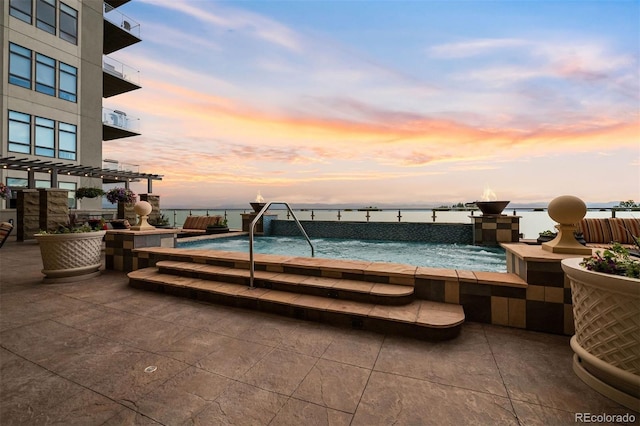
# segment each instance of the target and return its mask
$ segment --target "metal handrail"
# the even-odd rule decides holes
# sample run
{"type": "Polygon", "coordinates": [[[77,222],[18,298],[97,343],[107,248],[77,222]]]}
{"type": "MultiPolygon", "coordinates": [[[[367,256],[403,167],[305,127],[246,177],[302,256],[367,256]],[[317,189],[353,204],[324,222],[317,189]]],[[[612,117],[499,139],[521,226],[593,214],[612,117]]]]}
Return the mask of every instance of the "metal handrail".
{"type": "Polygon", "coordinates": [[[250,225],[249,232],[249,246],[250,268],[250,288],[253,289],[255,267],[254,258],[254,252],[253,248],[254,242],[254,230],[255,226],[259,220],[272,204],[281,204],[285,205],[298,226],[298,227],[309,244],[311,248],[311,256],[314,257],[314,247],[311,241],[300,222],[293,212],[288,203],[276,201],[266,203],[253,220],[250,225]]]}

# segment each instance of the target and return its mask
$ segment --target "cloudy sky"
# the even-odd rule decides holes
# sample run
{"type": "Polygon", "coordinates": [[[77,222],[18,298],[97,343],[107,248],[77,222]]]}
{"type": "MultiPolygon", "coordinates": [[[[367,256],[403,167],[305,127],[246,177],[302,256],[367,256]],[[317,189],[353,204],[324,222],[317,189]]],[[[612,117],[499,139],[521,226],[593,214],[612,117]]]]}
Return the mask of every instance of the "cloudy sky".
{"type": "Polygon", "coordinates": [[[247,204],[260,191],[266,199],[302,203],[346,203],[355,206],[457,203],[479,200],[488,187],[501,199],[545,204],[558,195],[573,194],[593,203],[633,199],[640,200],[640,23],[640,1],[572,1],[506,0],[487,1],[375,0],[287,1],[135,0],[118,9],[139,24],[142,42],[109,56],[139,70],[142,89],[105,100],[103,105],[140,118],[141,137],[104,142],[104,157],[139,164],[141,172],[165,174],[164,181],[154,183],[154,192],[162,196],[163,207],[220,207],[247,204]]]}

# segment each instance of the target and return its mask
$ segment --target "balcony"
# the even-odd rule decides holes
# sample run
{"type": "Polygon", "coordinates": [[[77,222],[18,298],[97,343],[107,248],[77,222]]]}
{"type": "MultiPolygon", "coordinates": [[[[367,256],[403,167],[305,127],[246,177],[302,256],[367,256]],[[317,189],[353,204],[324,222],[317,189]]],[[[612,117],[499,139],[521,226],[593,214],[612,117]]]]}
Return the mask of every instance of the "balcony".
{"type": "Polygon", "coordinates": [[[104,2],[110,6],[114,8],[116,8],[122,6],[122,5],[127,3],[131,0],[105,0],[104,2]]]}
{"type": "Polygon", "coordinates": [[[139,71],[132,68],[111,58],[104,56],[103,59],[103,97],[106,98],[141,88],[139,84],[139,71]]]}
{"type": "Polygon", "coordinates": [[[107,3],[103,3],[104,26],[103,45],[103,53],[108,54],[134,44],[140,42],[140,24],[132,19],[123,14],[107,3]]]}
{"type": "Polygon", "coordinates": [[[122,111],[103,108],[102,116],[103,126],[103,141],[118,139],[140,135],[139,130],[139,119],[129,116],[124,112],[122,111]]]}

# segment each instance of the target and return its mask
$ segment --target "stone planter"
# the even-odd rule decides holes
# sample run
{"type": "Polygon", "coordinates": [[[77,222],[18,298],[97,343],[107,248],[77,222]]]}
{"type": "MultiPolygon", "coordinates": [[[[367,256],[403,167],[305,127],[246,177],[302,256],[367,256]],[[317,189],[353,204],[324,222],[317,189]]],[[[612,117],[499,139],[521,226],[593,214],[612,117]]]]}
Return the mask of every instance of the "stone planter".
{"type": "Polygon", "coordinates": [[[44,283],[79,281],[100,275],[99,269],[102,264],[102,257],[101,253],[102,241],[106,231],[102,231],[64,234],[36,234],[35,237],[39,243],[43,264],[42,272],[45,276],[44,283]]]}
{"type": "Polygon", "coordinates": [[[631,409],[637,410],[640,404],[640,280],[626,277],[589,271],[579,265],[581,257],[562,260],[562,268],[571,283],[575,333],[571,340],[571,346],[574,352],[573,371],[589,386],[615,401],[631,409]]]}
{"type": "Polygon", "coordinates": [[[206,227],[206,234],[214,234],[227,233],[229,232],[229,228],[227,226],[217,225],[210,225],[206,227]]]}

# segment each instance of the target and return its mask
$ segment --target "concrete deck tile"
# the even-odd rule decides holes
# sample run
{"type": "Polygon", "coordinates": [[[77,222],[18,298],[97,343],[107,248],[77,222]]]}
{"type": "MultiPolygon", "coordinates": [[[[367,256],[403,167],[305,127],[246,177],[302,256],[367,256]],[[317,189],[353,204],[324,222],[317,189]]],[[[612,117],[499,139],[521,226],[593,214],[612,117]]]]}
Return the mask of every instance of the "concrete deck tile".
{"type": "Polygon", "coordinates": [[[353,414],[356,410],[359,401],[370,375],[370,370],[363,368],[344,364],[328,360],[319,359],[293,394],[293,397],[329,408],[353,414]]]}
{"type": "Polygon", "coordinates": [[[398,306],[377,305],[369,312],[368,317],[387,319],[400,322],[411,323],[415,323],[418,315],[420,304],[414,301],[410,304],[398,306]]]}
{"type": "Polygon", "coordinates": [[[305,281],[308,277],[307,276],[285,273],[280,273],[282,274],[277,274],[270,279],[271,281],[289,284],[292,285],[296,285],[300,284],[305,281]]]}
{"type": "Polygon", "coordinates": [[[269,291],[263,294],[259,297],[259,301],[260,300],[270,301],[285,304],[293,304],[298,297],[300,297],[300,294],[273,290],[269,290],[269,291]]]}
{"type": "MultiPolygon", "coordinates": [[[[578,412],[621,414],[632,412],[588,387],[573,372],[569,337],[469,322],[465,322],[457,338],[440,342],[416,340],[388,332],[383,334],[316,323],[131,288],[126,274],[109,270],[91,280],[43,286],[39,250],[37,243],[8,241],[0,251],[0,416],[3,424],[153,425],[168,424],[294,424],[370,425],[407,424],[570,424],[578,412]],[[148,366],[158,367],[151,373],[144,372],[148,366]],[[361,370],[369,379],[363,384],[361,370]]],[[[371,306],[332,298],[327,312],[368,310],[371,306]]],[[[431,311],[447,313],[454,307],[422,301],[431,311]]],[[[253,292],[277,297],[283,293],[259,288],[253,292]]]]}
{"type": "Polygon", "coordinates": [[[408,296],[413,295],[414,291],[413,287],[403,285],[389,284],[385,284],[377,283],[376,285],[375,283],[369,293],[382,296],[408,296]]]}
{"type": "Polygon", "coordinates": [[[406,425],[427,423],[437,425],[452,424],[455,418],[455,424],[510,425],[519,425],[508,398],[479,392],[422,381],[408,377],[396,376],[387,373],[373,372],[370,378],[357,411],[354,416],[352,425],[388,425],[395,424],[406,425]],[[423,404],[425,398],[431,403],[423,404]]]}
{"type": "Polygon", "coordinates": [[[418,278],[432,279],[445,280],[458,280],[458,275],[456,271],[452,269],[437,268],[427,267],[418,267],[416,270],[415,277],[418,278]]]}
{"type": "Polygon", "coordinates": [[[463,310],[461,306],[457,305],[458,311],[453,311],[449,309],[430,309],[429,304],[422,304],[418,313],[417,319],[417,323],[437,327],[444,327],[461,324],[463,323],[465,318],[463,310]]]}
{"type": "Polygon", "coordinates": [[[189,420],[194,424],[209,425],[220,425],[224,424],[237,425],[268,425],[289,399],[283,395],[239,382],[234,382],[216,400],[205,409],[189,420]]]}
{"type": "Polygon", "coordinates": [[[477,278],[474,271],[462,270],[456,270],[458,276],[458,280],[462,282],[468,282],[477,283],[477,278]]]}
{"type": "Polygon", "coordinates": [[[311,308],[317,310],[325,310],[331,303],[333,299],[323,297],[307,295],[301,295],[295,299],[295,305],[298,307],[304,307],[311,308]]]}
{"type": "Polygon", "coordinates": [[[504,286],[514,287],[521,288],[525,288],[528,286],[526,282],[516,274],[510,273],[491,272],[479,271],[473,271],[477,279],[478,283],[487,284],[496,284],[504,286]]]}
{"type": "Polygon", "coordinates": [[[414,277],[416,272],[417,267],[412,265],[392,263],[372,263],[367,266],[364,272],[371,275],[390,276],[394,275],[414,277]]]}
{"type": "Polygon", "coordinates": [[[371,312],[374,306],[370,304],[366,303],[340,299],[332,299],[330,304],[325,307],[325,310],[333,312],[366,316],[371,312]]]}
{"type": "Polygon", "coordinates": [[[375,283],[363,281],[347,280],[341,279],[334,285],[334,289],[349,291],[353,291],[361,293],[370,293],[375,283]]]}
{"type": "Polygon", "coordinates": [[[336,284],[340,282],[340,280],[335,278],[319,277],[310,276],[301,282],[301,284],[307,285],[320,288],[333,288],[336,284]]]}
{"type": "Polygon", "coordinates": [[[266,390],[284,395],[291,396],[301,383],[318,360],[314,357],[294,352],[279,349],[275,349],[260,360],[244,375],[238,381],[266,390]]]}
{"type": "Polygon", "coordinates": [[[278,425],[289,425],[293,426],[306,424],[311,425],[319,425],[323,424],[335,426],[349,426],[353,416],[347,413],[297,399],[291,398],[287,402],[277,414],[271,424],[278,425]]]}

